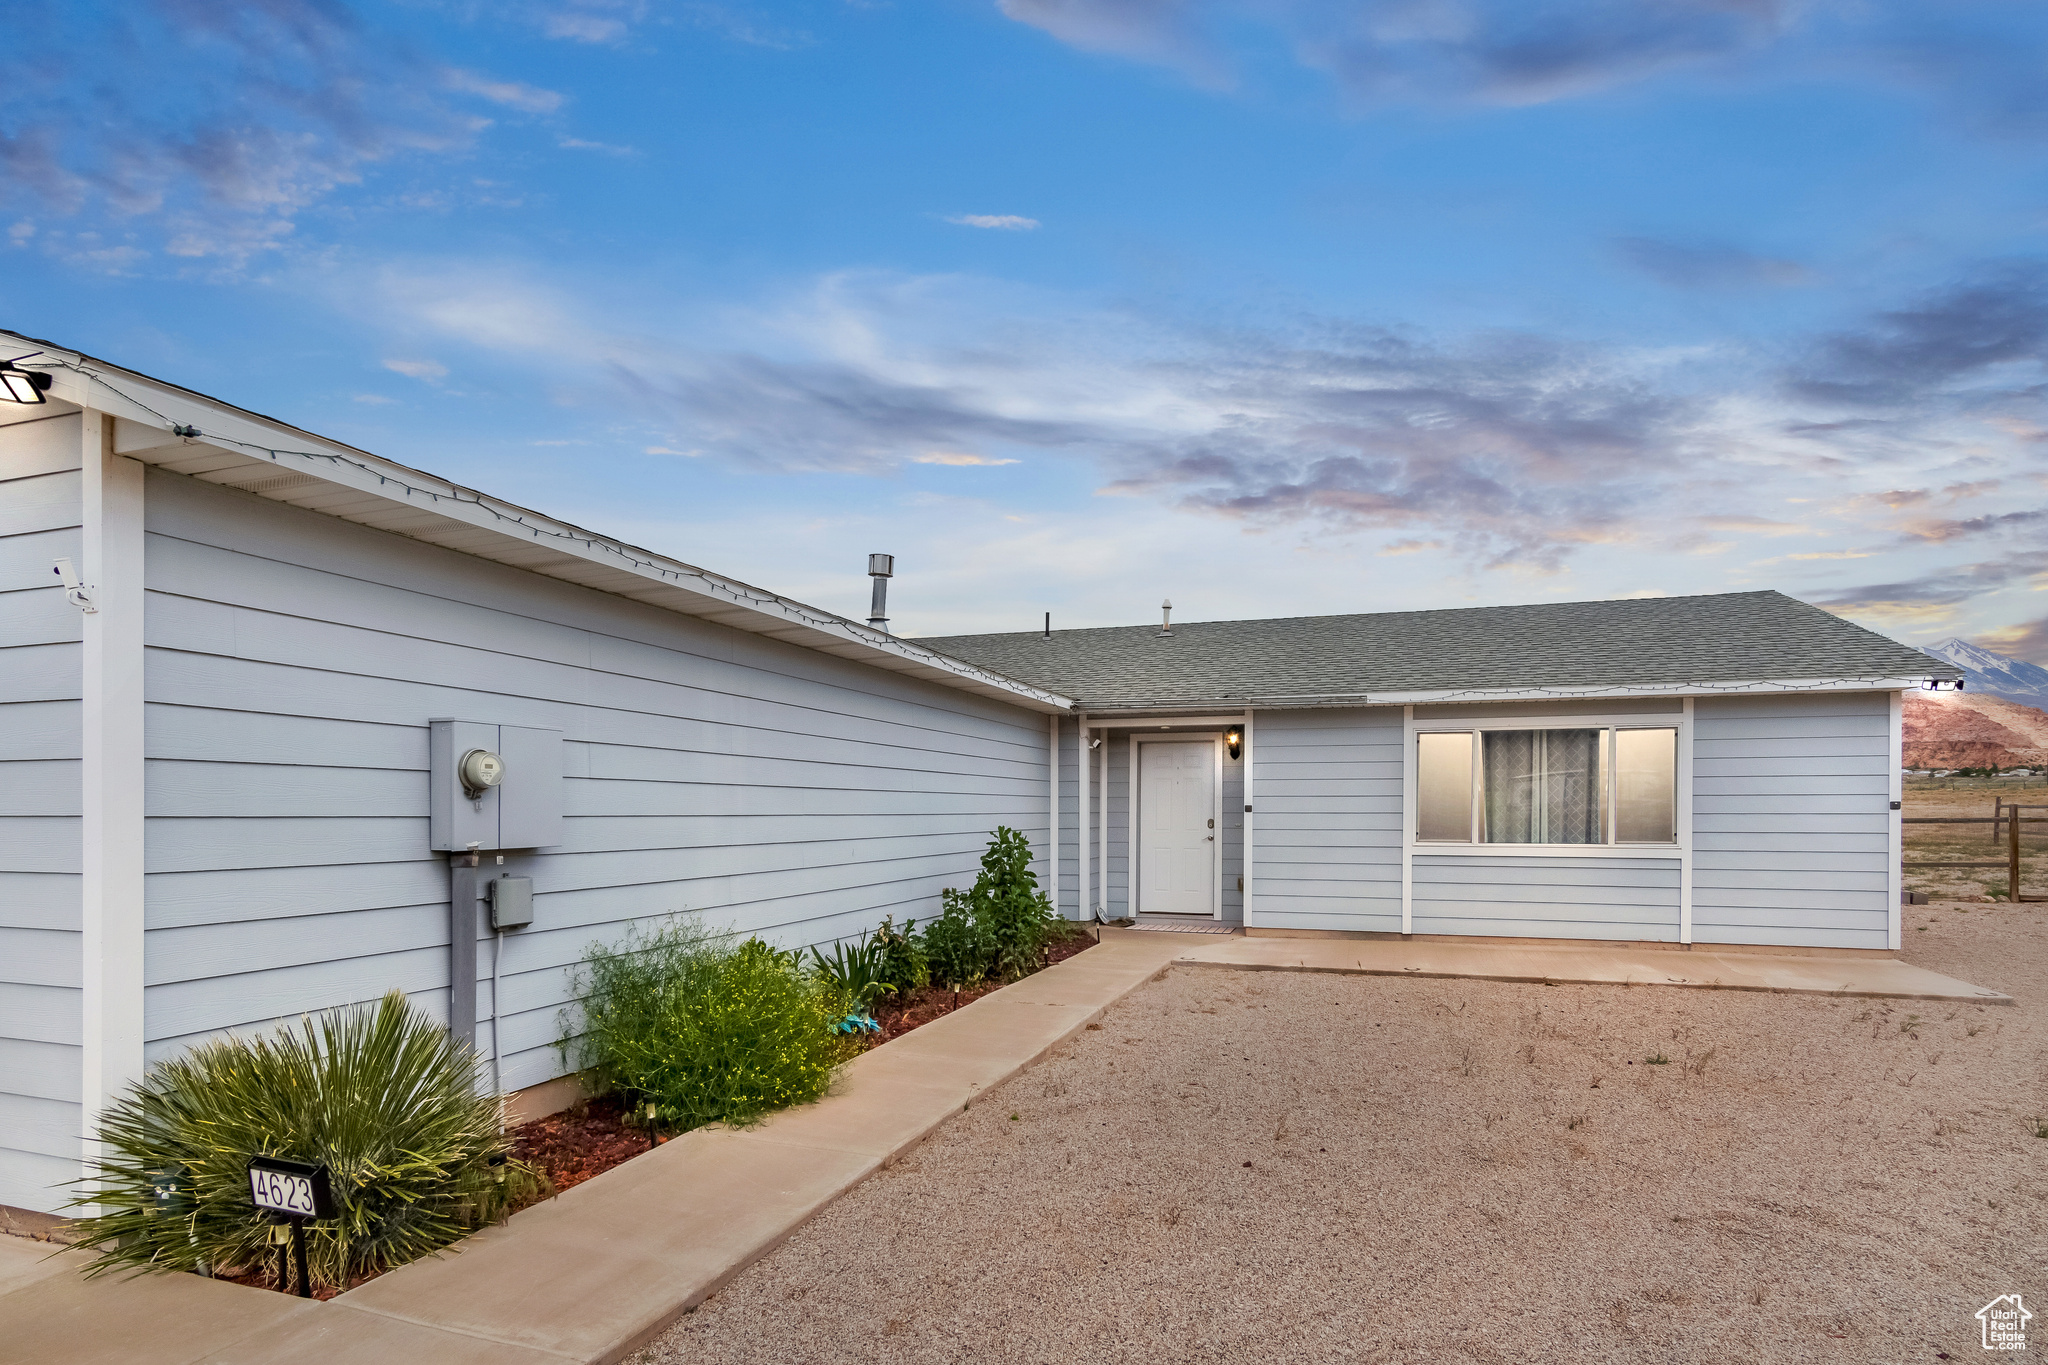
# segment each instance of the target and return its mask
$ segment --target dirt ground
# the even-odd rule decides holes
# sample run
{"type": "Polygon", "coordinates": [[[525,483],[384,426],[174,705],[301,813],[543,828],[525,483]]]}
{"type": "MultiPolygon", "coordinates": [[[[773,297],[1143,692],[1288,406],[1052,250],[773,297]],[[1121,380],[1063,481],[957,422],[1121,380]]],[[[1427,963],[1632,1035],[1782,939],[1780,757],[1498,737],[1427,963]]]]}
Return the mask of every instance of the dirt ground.
{"type": "Polygon", "coordinates": [[[1287,1361],[1426,1362],[1898,1362],[1981,1357],[1975,1310],[2010,1291],[2048,1301],[2048,1088],[2048,906],[1937,905],[1908,911],[1910,960],[2018,996],[2016,1007],[1873,1001],[1645,987],[1560,987],[1178,968],[1119,1002],[1103,1022],[949,1123],[925,1144],[842,1199],[676,1326],[641,1358],[644,1362],[1287,1361]]]}

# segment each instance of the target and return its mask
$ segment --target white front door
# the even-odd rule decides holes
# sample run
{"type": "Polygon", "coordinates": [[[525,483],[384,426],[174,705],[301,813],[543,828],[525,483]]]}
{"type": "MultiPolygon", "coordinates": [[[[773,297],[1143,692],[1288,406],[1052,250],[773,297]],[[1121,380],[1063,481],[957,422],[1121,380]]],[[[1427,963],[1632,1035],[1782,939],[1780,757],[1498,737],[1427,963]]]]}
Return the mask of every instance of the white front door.
{"type": "Polygon", "coordinates": [[[1148,740],[1136,746],[1140,752],[1138,910],[1150,914],[1214,915],[1216,907],[1216,743],[1205,739],[1193,742],[1148,740]]]}

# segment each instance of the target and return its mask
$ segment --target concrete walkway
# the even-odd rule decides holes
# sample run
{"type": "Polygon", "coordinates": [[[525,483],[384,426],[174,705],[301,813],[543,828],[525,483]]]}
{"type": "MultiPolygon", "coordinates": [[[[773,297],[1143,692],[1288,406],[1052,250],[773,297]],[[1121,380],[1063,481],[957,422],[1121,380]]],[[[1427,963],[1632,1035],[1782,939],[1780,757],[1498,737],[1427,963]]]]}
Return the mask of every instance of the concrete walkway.
{"type": "Polygon", "coordinates": [[[831,1097],[746,1130],[696,1130],[464,1242],[459,1252],[411,1264],[325,1304],[179,1275],[83,1280],[87,1254],[0,1236],[0,1360],[63,1365],[412,1365],[533,1365],[616,1361],[631,1353],[847,1190],[921,1140],[939,1124],[1082,1028],[1118,999],[1169,965],[1782,991],[2008,1003],[2010,998],[1888,958],[1797,957],[1603,947],[1221,937],[1105,930],[1102,946],[982,999],[852,1061],[831,1097]]]}
{"type": "Polygon", "coordinates": [[[67,1365],[315,1365],[528,1365],[618,1361],[854,1185],[921,1140],[939,1124],[1082,1028],[1112,1003],[1168,965],[1187,940],[1177,935],[1111,932],[1100,947],[987,996],[850,1062],[832,1095],[814,1105],[783,1112],[752,1129],[692,1131],[463,1243],[459,1252],[410,1264],[324,1304],[176,1274],[87,1281],[75,1272],[89,1257],[20,1238],[0,1237],[0,1360],[67,1365]]]}
{"type": "Polygon", "coordinates": [[[1696,947],[1685,951],[1624,945],[1311,939],[1254,936],[1217,939],[1187,939],[1175,962],[1246,969],[1295,970],[1544,983],[1622,984],[2011,1004],[2011,997],[1884,956],[1800,956],[1696,947]]]}

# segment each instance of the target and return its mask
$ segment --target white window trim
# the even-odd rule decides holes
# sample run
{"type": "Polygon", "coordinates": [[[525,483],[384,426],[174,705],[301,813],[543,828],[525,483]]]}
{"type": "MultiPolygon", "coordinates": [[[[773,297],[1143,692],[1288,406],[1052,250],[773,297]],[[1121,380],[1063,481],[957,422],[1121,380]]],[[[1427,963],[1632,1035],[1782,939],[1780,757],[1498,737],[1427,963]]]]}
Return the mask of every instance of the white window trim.
{"type": "MultiPolygon", "coordinates": [[[[1692,705],[1688,698],[1678,714],[1647,715],[1638,713],[1524,717],[1498,716],[1460,721],[1440,720],[1416,721],[1411,706],[1404,711],[1402,834],[1405,865],[1412,856],[1668,859],[1690,863],[1692,848],[1692,705]],[[1415,834],[1417,807],[1416,736],[1425,733],[1473,733],[1486,730],[1587,729],[1677,729],[1676,810],[1677,839],[1673,843],[1583,844],[1516,844],[1419,840],[1415,834]]],[[[1404,925],[1409,918],[1404,870],[1404,925]]]]}
{"type": "Polygon", "coordinates": [[[1492,857],[1598,859],[1645,859],[1678,862],[1680,872],[1679,943],[1692,945],[1695,824],[1693,811],[1694,699],[1686,696],[1677,715],[1644,714],[1477,718],[1462,723],[1416,720],[1413,705],[1404,706],[1401,890],[1402,934],[1413,934],[1413,864],[1416,857],[1492,857]],[[1414,832],[1418,815],[1417,792],[1416,735],[1425,732],[1469,732],[1482,729],[1599,728],[1677,728],[1676,797],[1677,841],[1673,844],[1523,845],[1418,841],[1414,832]]]}

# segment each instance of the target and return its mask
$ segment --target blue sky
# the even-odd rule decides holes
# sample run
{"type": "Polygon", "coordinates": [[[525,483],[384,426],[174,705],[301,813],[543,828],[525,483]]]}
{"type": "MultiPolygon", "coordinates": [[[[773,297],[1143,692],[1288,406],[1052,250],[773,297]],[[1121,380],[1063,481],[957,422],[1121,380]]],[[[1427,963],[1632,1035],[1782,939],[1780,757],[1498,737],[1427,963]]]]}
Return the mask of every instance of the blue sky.
{"type": "Polygon", "coordinates": [[[1184,620],[1777,587],[1917,644],[1955,635],[2048,663],[2048,11],[2012,0],[1836,4],[1787,0],[1243,0],[799,0],[778,4],[602,0],[349,4],[334,0],[45,6],[0,56],[0,326],[48,338],[847,614],[865,615],[867,552],[895,552],[897,628],[924,634],[1147,621],[1169,595],[1184,620]]]}

